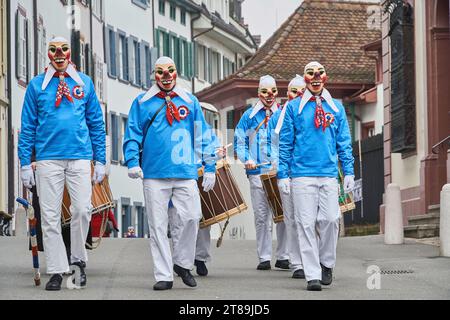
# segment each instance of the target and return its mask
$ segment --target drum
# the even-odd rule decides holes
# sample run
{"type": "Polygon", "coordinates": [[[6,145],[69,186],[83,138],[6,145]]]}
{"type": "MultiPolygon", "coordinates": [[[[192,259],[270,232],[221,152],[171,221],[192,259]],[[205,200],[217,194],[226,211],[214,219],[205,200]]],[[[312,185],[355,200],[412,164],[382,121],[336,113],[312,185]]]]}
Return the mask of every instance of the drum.
{"type": "MultiPolygon", "coordinates": [[[[114,205],[112,193],[109,185],[109,181],[106,175],[104,179],[101,184],[94,184],[92,190],[91,202],[92,204],[92,214],[100,213],[110,209],[114,208],[115,204],[114,205]]],[[[71,202],[69,192],[66,186],[64,189],[62,209],[61,213],[62,225],[66,226],[70,224],[72,215],[71,216],[70,210],[71,202]]]]}
{"type": "Polygon", "coordinates": [[[348,194],[344,192],[344,175],[342,170],[340,166],[339,167],[339,174],[338,178],[339,186],[339,204],[341,212],[344,213],[355,209],[357,207],[356,206],[353,200],[353,196],[352,193],[348,193],[348,194]]]}
{"type": "Polygon", "coordinates": [[[217,162],[216,181],[214,189],[207,193],[204,192],[202,187],[203,179],[203,169],[199,169],[199,177],[198,184],[200,193],[202,212],[203,217],[199,228],[205,228],[229,219],[231,217],[241,213],[248,208],[232,174],[230,164],[225,160],[217,162]]]}
{"type": "Polygon", "coordinates": [[[273,219],[276,224],[284,221],[283,209],[282,205],[281,196],[278,188],[277,177],[277,172],[272,172],[261,175],[262,184],[264,188],[268,202],[272,211],[273,215],[273,219]]]}

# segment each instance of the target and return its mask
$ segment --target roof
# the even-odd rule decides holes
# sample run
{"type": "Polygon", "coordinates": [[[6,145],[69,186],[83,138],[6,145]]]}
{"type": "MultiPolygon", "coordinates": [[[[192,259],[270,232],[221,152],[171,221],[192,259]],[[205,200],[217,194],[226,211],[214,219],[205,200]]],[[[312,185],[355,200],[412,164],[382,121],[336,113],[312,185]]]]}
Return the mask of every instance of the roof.
{"type": "Polygon", "coordinates": [[[237,27],[230,23],[225,22],[225,21],[217,12],[211,13],[203,2],[199,8],[201,13],[205,15],[209,20],[210,18],[212,25],[214,25],[226,32],[234,36],[240,40],[248,46],[255,49],[258,48],[254,40],[249,33],[247,28],[243,27],[246,32],[244,33],[240,31],[237,27]]]}
{"type": "MultiPolygon", "coordinates": [[[[319,61],[326,67],[330,83],[339,84],[369,84],[375,82],[376,62],[365,55],[361,47],[369,42],[373,42],[381,38],[381,30],[367,28],[367,22],[369,18],[368,7],[375,3],[357,2],[344,2],[337,0],[305,0],[288,19],[241,69],[223,81],[229,81],[233,79],[240,80],[256,80],[268,73],[278,80],[290,81],[298,73],[302,74],[304,66],[312,61],[319,61]]],[[[219,83],[205,90],[208,91],[221,83],[219,83]]]]}

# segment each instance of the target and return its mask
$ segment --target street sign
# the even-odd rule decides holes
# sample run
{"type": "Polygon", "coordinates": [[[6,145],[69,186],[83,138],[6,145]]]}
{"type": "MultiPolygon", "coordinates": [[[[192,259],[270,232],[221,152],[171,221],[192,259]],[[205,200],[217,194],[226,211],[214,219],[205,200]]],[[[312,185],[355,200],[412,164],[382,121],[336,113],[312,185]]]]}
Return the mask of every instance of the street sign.
{"type": "Polygon", "coordinates": [[[356,203],[362,201],[363,196],[362,193],[362,179],[360,179],[355,181],[355,187],[353,191],[353,201],[356,203]]]}

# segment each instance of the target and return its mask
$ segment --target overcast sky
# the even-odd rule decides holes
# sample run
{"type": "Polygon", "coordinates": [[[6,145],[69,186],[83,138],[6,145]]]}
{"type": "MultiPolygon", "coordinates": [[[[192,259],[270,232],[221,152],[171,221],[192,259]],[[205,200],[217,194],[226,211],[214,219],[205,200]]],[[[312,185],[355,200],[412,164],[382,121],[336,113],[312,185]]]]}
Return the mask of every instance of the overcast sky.
{"type": "Polygon", "coordinates": [[[246,24],[248,24],[250,30],[253,35],[262,35],[262,45],[300,5],[304,1],[300,0],[245,0],[243,4],[243,14],[246,24]]]}

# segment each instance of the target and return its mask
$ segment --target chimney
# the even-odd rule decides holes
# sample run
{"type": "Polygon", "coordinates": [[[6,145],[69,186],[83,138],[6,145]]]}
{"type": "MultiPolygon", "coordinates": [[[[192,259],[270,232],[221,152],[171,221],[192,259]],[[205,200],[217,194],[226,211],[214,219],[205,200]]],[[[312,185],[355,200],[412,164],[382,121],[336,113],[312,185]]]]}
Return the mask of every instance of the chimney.
{"type": "Polygon", "coordinates": [[[255,42],[258,47],[260,46],[261,42],[262,38],[261,40],[261,35],[252,35],[252,39],[253,38],[255,42]]]}

